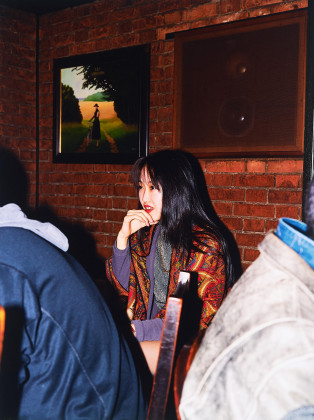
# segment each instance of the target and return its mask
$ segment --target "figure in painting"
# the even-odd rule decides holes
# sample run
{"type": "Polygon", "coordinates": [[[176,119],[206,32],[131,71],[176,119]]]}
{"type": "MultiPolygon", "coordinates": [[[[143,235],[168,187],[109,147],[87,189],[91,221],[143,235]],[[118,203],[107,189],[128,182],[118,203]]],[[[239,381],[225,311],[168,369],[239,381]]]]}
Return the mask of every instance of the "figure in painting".
{"type": "Polygon", "coordinates": [[[98,103],[94,105],[95,109],[94,114],[90,121],[93,121],[92,134],[92,140],[96,140],[96,148],[97,146],[98,148],[101,135],[100,132],[100,124],[99,120],[100,114],[98,103]]]}

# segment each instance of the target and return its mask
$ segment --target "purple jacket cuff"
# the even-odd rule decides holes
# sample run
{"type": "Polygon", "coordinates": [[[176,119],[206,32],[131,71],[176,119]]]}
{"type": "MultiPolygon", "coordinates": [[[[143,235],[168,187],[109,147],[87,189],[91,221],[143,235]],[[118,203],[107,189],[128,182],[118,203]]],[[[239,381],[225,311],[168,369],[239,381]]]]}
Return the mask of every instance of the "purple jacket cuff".
{"type": "Polygon", "coordinates": [[[161,339],[161,335],[163,323],[163,319],[157,318],[155,319],[148,320],[142,321],[138,320],[132,321],[133,326],[134,325],[136,332],[136,337],[139,342],[144,341],[158,341],[161,339]]]}

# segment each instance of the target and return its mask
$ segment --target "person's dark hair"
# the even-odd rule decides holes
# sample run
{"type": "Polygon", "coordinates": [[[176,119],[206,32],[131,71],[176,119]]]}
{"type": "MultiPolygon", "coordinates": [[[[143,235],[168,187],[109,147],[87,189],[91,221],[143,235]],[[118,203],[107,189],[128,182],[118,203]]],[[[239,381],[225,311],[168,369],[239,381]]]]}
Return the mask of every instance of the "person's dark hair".
{"type": "Polygon", "coordinates": [[[305,217],[305,221],[307,225],[307,233],[309,237],[314,240],[314,176],[308,187],[305,202],[305,213],[304,211],[305,217]]]}
{"type": "MultiPolygon", "coordinates": [[[[219,242],[226,266],[226,270],[227,286],[233,284],[233,279],[230,255],[226,241],[222,233],[214,222],[215,218],[210,216],[208,207],[205,209],[204,201],[201,196],[199,185],[193,162],[195,158],[188,153],[181,150],[162,150],[137,160],[133,168],[132,175],[135,187],[139,189],[139,185],[142,170],[146,169],[153,185],[158,189],[162,188],[163,194],[163,198],[162,211],[160,223],[166,240],[170,243],[173,248],[182,250],[182,255],[186,257],[186,265],[194,248],[202,252],[202,233],[192,229],[195,224],[219,242]],[[193,246],[193,240],[198,246],[193,246]]],[[[138,233],[141,239],[144,230],[140,230],[138,233]]]]}

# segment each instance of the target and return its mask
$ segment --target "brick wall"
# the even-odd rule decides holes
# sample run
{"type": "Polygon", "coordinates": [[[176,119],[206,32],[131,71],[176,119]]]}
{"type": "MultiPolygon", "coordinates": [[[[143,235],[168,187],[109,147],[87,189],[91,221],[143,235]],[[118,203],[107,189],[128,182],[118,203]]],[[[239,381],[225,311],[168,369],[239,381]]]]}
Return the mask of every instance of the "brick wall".
{"type": "MultiPolygon", "coordinates": [[[[93,236],[99,254],[103,257],[110,255],[115,236],[126,211],[137,206],[137,200],[130,179],[130,165],[90,164],[52,164],[53,112],[53,59],[68,56],[147,43],[151,44],[149,139],[150,151],[172,146],[173,81],[174,41],[165,38],[167,33],[277,13],[307,6],[307,0],[222,0],[218,1],[192,0],[130,0],[110,1],[104,0],[40,17],[40,88],[39,117],[40,133],[39,194],[40,205],[48,205],[58,217],[65,221],[83,226],[93,236]]],[[[280,215],[301,218],[303,159],[264,158],[260,159],[202,159],[200,162],[204,170],[210,195],[217,213],[233,233],[238,244],[244,268],[259,255],[256,247],[268,229],[274,227],[280,215]]],[[[33,144],[29,144],[28,157],[34,162],[33,144]]],[[[26,35],[26,28],[21,27],[21,33],[26,35]]],[[[34,79],[29,76],[30,84],[34,79]]]]}
{"type": "Polygon", "coordinates": [[[30,205],[35,205],[36,140],[35,142],[36,122],[35,114],[36,108],[36,49],[35,38],[36,32],[35,17],[29,14],[15,11],[0,6],[0,121],[0,144],[13,150],[24,165],[29,176],[30,186],[29,191],[30,205]]]}
{"type": "Polygon", "coordinates": [[[203,162],[203,166],[210,196],[217,212],[224,223],[233,233],[239,248],[244,268],[248,266],[258,255],[257,246],[267,231],[276,227],[278,218],[282,217],[301,218],[302,187],[302,174],[303,164],[301,160],[287,159],[240,159],[225,161],[219,160],[203,162]]]}

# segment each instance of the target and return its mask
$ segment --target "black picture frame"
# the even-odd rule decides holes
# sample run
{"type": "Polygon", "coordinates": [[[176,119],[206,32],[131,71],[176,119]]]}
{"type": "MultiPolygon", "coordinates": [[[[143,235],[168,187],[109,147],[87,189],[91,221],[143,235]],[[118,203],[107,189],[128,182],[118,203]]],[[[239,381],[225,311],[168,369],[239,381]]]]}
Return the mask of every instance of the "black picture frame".
{"type": "Polygon", "coordinates": [[[150,64],[150,46],[147,44],[138,46],[122,48],[75,56],[54,59],[54,117],[53,161],[57,163],[103,163],[132,164],[137,158],[147,155],[148,149],[149,74],[150,64]]]}

